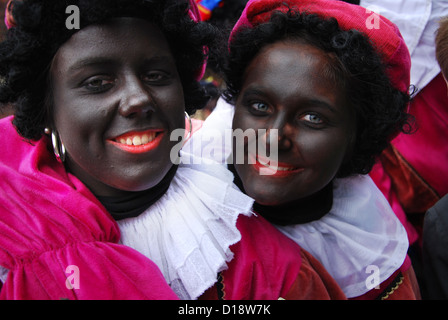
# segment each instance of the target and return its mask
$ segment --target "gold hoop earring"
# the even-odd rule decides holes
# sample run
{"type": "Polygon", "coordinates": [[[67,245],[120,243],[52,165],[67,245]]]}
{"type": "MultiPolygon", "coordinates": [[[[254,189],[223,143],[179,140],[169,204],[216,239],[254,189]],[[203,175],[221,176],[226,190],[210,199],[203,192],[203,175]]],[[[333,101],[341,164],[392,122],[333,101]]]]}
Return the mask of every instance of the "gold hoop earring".
{"type": "Polygon", "coordinates": [[[55,130],[52,130],[51,133],[51,137],[53,149],[55,155],[58,161],[60,161],[62,164],[65,160],[66,156],[66,150],[64,144],[60,140],[59,136],[55,130]]]}
{"type": "Polygon", "coordinates": [[[192,129],[192,122],[191,118],[187,112],[185,110],[185,115],[186,119],[188,119],[189,126],[189,130],[187,135],[184,139],[184,141],[186,141],[191,137],[192,129]]]}

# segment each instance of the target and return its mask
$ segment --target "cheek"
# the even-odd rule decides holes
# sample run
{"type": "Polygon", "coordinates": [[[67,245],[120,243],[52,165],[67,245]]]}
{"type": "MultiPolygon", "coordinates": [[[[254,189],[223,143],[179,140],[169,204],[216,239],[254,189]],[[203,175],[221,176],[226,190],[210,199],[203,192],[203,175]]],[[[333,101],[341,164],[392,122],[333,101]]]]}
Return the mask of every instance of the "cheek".
{"type": "Polygon", "coordinates": [[[250,165],[246,164],[234,164],[238,177],[240,178],[246,194],[251,197],[256,201],[262,203],[264,202],[268,195],[273,194],[268,191],[274,185],[268,184],[264,181],[263,177],[260,177],[250,165]]]}
{"type": "Polygon", "coordinates": [[[185,128],[185,102],[184,98],[183,91],[181,84],[171,86],[165,89],[161,88],[151,94],[152,98],[155,102],[156,108],[155,112],[160,119],[164,119],[169,124],[168,127],[172,130],[181,128],[185,128]]]}
{"type": "Polygon", "coordinates": [[[245,122],[243,118],[239,118],[239,120],[234,121],[234,124],[232,134],[232,152],[234,164],[246,164],[252,165],[254,161],[254,157],[257,153],[266,154],[266,146],[264,143],[264,137],[262,135],[266,128],[265,124],[258,121],[251,121],[245,122]]]}
{"type": "Polygon", "coordinates": [[[311,135],[301,138],[297,143],[299,151],[304,160],[309,167],[313,169],[316,175],[323,176],[330,180],[335,176],[341,165],[348,149],[348,140],[345,134],[339,131],[329,131],[324,133],[311,135]]]}
{"type": "Polygon", "coordinates": [[[110,112],[108,112],[106,108],[102,108],[94,104],[87,104],[87,102],[79,101],[75,104],[66,104],[61,108],[56,107],[54,114],[54,123],[57,130],[69,153],[76,152],[83,149],[88,148],[89,145],[94,144],[96,148],[100,148],[101,144],[100,143],[103,139],[102,135],[105,130],[107,124],[112,122],[112,118],[110,112]],[[77,106],[84,106],[81,108],[77,106]]]}

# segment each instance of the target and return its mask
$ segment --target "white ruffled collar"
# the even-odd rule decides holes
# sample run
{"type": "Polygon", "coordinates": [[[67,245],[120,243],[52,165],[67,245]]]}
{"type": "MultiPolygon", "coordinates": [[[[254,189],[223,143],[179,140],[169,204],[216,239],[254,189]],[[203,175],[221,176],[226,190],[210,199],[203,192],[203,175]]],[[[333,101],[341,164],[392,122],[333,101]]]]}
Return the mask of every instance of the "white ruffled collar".
{"type": "Polygon", "coordinates": [[[378,275],[380,283],[390,277],[404,262],[408,248],[408,241],[406,232],[388,203],[369,176],[356,176],[351,178],[336,179],[334,183],[334,200],[332,210],[321,219],[304,224],[276,227],[281,231],[318,259],[340,286],[348,298],[357,297],[371,290],[371,280],[378,275]],[[379,272],[374,275],[375,269],[379,272]]]}
{"type": "Polygon", "coordinates": [[[253,200],[239,191],[233,183],[233,176],[223,165],[210,162],[205,164],[206,159],[196,159],[191,155],[181,151],[181,155],[185,162],[194,164],[180,164],[176,174],[166,194],[142,214],[137,217],[117,221],[121,232],[121,238],[120,242],[135,249],[146,256],[157,264],[165,278],[171,287],[181,299],[196,299],[217,281],[217,274],[227,268],[227,263],[234,257],[229,247],[242,239],[236,225],[239,214],[251,215],[253,200]],[[197,166],[193,163],[202,163],[197,166]]]}

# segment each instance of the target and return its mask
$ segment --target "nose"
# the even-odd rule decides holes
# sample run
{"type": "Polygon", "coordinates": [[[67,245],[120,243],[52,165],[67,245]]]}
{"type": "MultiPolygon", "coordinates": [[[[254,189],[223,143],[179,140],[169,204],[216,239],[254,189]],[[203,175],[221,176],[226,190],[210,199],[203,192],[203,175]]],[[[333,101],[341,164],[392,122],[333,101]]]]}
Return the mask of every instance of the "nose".
{"type": "Polygon", "coordinates": [[[288,117],[287,113],[280,112],[276,117],[272,123],[272,125],[268,128],[266,136],[266,144],[270,146],[272,141],[273,142],[277,143],[279,149],[284,151],[289,150],[292,146],[292,138],[293,130],[291,126],[290,121],[288,121],[288,117]]]}
{"type": "Polygon", "coordinates": [[[123,84],[122,96],[120,100],[119,111],[120,114],[125,117],[134,117],[143,115],[151,111],[154,111],[153,106],[153,102],[149,90],[141,80],[136,76],[127,76],[123,84]]]}

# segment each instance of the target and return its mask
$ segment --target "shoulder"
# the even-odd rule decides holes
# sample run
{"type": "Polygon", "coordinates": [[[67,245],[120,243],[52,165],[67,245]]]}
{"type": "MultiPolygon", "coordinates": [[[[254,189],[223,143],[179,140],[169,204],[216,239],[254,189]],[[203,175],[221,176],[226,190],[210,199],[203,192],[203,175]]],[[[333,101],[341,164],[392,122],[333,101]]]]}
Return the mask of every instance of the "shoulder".
{"type": "Polygon", "coordinates": [[[12,124],[13,116],[7,116],[5,117],[0,119],[0,130],[8,130],[8,128],[12,128],[12,124]]]}
{"type": "Polygon", "coordinates": [[[10,116],[0,119],[0,134],[3,141],[9,142],[2,145],[2,151],[0,154],[0,163],[1,163],[11,168],[17,169],[20,168],[24,168],[28,165],[23,165],[22,162],[30,160],[31,157],[29,156],[30,152],[35,152],[36,148],[36,145],[43,144],[39,141],[31,141],[26,139],[19,135],[14,126],[12,122],[14,118],[13,116],[10,116]]]}
{"type": "Polygon", "coordinates": [[[310,253],[302,249],[301,252],[301,259],[302,263],[300,272],[294,283],[288,293],[283,298],[287,300],[343,300],[347,299],[341,288],[317,259],[313,257],[310,253]]]}
{"type": "Polygon", "coordinates": [[[229,269],[222,273],[224,287],[226,288],[225,297],[229,299],[319,299],[344,298],[344,295],[336,283],[317,260],[280,232],[271,224],[260,216],[240,216],[237,225],[242,237],[240,241],[232,247],[234,258],[229,264],[229,269]]]}
{"type": "MultiPolygon", "coordinates": [[[[25,140],[19,136],[12,122],[13,120],[13,116],[9,116],[4,118],[0,119],[0,133],[2,137],[2,139],[9,141],[11,141],[15,144],[21,140],[25,140]]],[[[8,147],[6,146],[11,144],[9,142],[5,147],[8,147]]]]}

